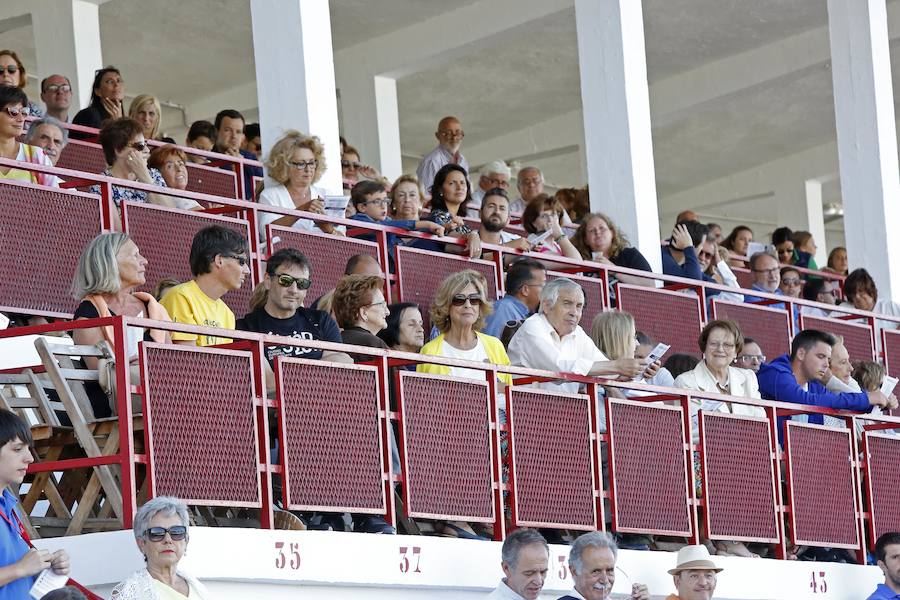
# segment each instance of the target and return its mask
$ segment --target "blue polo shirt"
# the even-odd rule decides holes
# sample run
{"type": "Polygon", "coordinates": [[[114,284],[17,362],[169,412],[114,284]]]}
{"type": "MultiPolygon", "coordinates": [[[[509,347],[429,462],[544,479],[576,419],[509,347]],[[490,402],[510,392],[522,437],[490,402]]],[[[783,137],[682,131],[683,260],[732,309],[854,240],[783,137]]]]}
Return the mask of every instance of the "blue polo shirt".
{"type": "Polygon", "coordinates": [[[869,596],[867,600],[896,600],[900,599],[900,594],[893,591],[890,587],[885,584],[879,584],[874,592],[869,596]]]}
{"type": "MultiPolygon", "coordinates": [[[[4,512],[0,522],[0,567],[9,566],[19,561],[29,550],[29,546],[21,536],[18,522],[14,513],[14,507],[19,501],[8,489],[4,489],[0,498],[0,511],[4,512]]],[[[34,582],[34,577],[24,577],[11,582],[4,586],[0,587],[0,600],[20,600],[28,598],[30,589],[34,582]]]]}
{"type": "Polygon", "coordinates": [[[485,326],[482,332],[495,337],[500,338],[505,326],[508,321],[522,321],[530,315],[530,311],[526,305],[513,295],[509,294],[493,303],[493,312],[487,317],[485,326]]]}

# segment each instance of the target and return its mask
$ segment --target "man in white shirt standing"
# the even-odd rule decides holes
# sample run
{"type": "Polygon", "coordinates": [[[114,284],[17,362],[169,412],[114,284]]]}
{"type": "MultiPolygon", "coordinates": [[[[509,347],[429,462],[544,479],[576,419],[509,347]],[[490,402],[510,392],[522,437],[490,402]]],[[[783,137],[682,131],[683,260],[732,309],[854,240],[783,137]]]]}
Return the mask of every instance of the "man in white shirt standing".
{"type": "MultiPolygon", "coordinates": [[[[512,364],[529,368],[582,375],[612,377],[620,376],[630,379],[642,372],[644,365],[640,359],[624,358],[611,361],[600,351],[579,325],[584,307],[584,293],[579,284],[567,278],[557,278],[547,283],[541,293],[540,312],[525,320],[510,342],[508,352],[512,364]]],[[[546,382],[535,385],[539,388],[566,393],[577,393],[580,384],[576,382],[546,382]]],[[[658,362],[649,366],[645,376],[652,377],[659,368],[658,362]]]]}
{"type": "Polygon", "coordinates": [[[426,197],[431,198],[431,189],[436,174],[444,165],[452,163],[461,166],[468,172],[469,166],[465,158],[460,151],[461,143],[465,135],[460,122],[456,117],[448,116],[440,120],[435,136],[439,142],[438,146],[422,159],[416,171],[419,181],[423,188],[426,197]]]}
{"type": "Polygon", "coordinates": [[[534,529],[522,528],[514,531],[504,541],[501,552],[501,567],[505,576],[486,598],[498,600],[534,600],[539,597],[547,575],[549,566],[549,546],[541,534],[534,529]]]}

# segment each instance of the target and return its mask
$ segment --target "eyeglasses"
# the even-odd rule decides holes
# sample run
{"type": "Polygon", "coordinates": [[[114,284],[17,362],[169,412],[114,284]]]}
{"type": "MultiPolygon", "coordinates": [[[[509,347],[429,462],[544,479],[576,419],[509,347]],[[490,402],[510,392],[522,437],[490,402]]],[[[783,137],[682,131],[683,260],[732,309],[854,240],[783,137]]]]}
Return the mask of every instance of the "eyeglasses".
{"type": "Polygon", "coordinates": [[[16,108],[7,106],[4,109],[7,114],[12,118],[25,117],[29,116],[30,112],[29,107],[24,107],[16,108]]]}
{"type": "Polygon", "coordinates": [[[358,169],[364,165],[357,161],[341,160],[341,166],[344,168],[349,168],[358,169]]]}
{"type": "Polygon", "coordinates": [[[728,342],[708,341],[707,344],[708,347],[714,349],[723,349],[727,351],[734,350],[736,344],[728,342]]]}
{"type": "Polygon", "coordinates": [[[64,93],[68,93],[72,91],[71,85],[67,84],[51,84],[46,86],[44,92],[55,93],[60,92],[64,93]]]}
{"type": "Polygon", "coordinates": [[[438,131],[439,136],[446,138],[462,138],[465,136],[464,131],[460,130],[453,131],[449,131],[445,130],[446,131],[438,131]]]}
{"type": "Polygon", "coordinates": [[[468,295],[460,294],[454,295],[451,300],[451,305],[458,307],[465,305],[467,301],[471,306],[476,307],[481,305],[482,299],[478,293],[468,295]]]}
{"type": "Polygon", "coordinates": [[[241,255],[235,255],[230,254],[226,255],[223,255],[223,257],[233,259],[237,261],[241,267],[245,266],[249,263],[249,259],[245,256],[241,255]]]}
{"type": "Polygon", "coordinates": [[[764,355],[743,354],[739,356],[738,355],[737,360],[743,362],[754,363],[752,362],[763,364],[766,360],[766,356],[764,355]]]}
{"type": "Polygon", "coordinates": [[[505,189],[509,187],[509,182],[507,181],[495,178],[484,177],[484,179],[487,183],[491,185],[492,188],[498,188],[505,189]]]}
{"type": "Polygon", "coordinates": [[[5,67],[1,66],[0,67],[0,74],[2,74],[4,70],[9,74],[13,74],[17,73],[19,69],[17,65],[10,65],[5,67]]]}
{"type": "Polygon", "coordinates": [[[314,158],[313,160],[303,161],[289,161],[292,166],[298,170],[316,170],[317,162],[314,158]]]}
{"type": "Polygon", "coordinates": [[[713,258],[714,254],[710,252],[704,251],[700,251],[699,256],[699,258],[706,258],[711,260],[713,258]]]}
{"type": "Polygon", "coordinates": [[[787,277],[789,278],[784,278],[780,281],[783,285],[792,286],[800,285],[802,279],[794,277],[787,277]]]}
{"type": "Polygon", "coordinates": [[[183,525],[176,525],[168,528],[158,527],[152,527],[144,531],[144,535],[147,539],[153,542],[160,542],[164,540],[167,532],[173,541],[181,541],[185,539],[187,534],[187,527],[183,525]]]}
{"type": "Polygon", "coordinates": [[[368,200],[363,203],[367,205],[380,206],[387,206],[391,200],[382,198],[383,199],[376,199],[368,200]]]}
{"type": "Polygon", "coordinates": [[[373,307],[382,306],[386,308],[387,307],[387,303],[385,300],[381,300],[383,301],[368,304],[363,306],[367,307],[365,308],[373,307]]]}
{"type": "Polygon", "coordinates": [[[311,285],[311,280],[308,278],[295,277],[287,274],[270,274],[270,277],[274,277],[281,287],[288,288],[296,283],[298,290],[307,290],[311,285]]]}
{"type": "Polygon", "coordinates": [[[140,142],[136,142],[129,144],[130,147],[142,152],[149,150],[149,145],[145,140],[140,142]]]}

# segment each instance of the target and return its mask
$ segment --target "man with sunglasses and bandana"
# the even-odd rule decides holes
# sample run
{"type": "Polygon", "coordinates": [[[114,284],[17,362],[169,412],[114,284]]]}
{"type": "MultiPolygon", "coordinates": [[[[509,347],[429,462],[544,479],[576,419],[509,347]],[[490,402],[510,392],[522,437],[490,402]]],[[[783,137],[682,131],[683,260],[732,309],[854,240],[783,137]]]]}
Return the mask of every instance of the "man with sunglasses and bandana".
{"type": "MultiPolygon", "coordinates": [[[[334,319],[327,312],[303,307],[310,284],[310,263],[305,255],[293,248],[284,248],[271,255],[267,261],[265,278],[261,285],[266,289],[265,302],[237,321],[235,329],[301,339],[341,343],[341,333],[334,319]]],[[[271,345],[266,347],[266,357],[272,367],[276,356],[316,359],[347,363],[353,362],[350,356],[342,352],[292,346],[279,346],[271,345]]]]}

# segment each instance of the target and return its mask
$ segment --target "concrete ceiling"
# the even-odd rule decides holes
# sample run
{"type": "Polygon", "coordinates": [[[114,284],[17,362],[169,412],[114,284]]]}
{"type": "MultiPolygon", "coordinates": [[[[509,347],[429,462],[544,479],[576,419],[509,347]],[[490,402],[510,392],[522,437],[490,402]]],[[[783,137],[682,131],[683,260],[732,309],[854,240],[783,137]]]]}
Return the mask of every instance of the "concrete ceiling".
{"type": "MultiPolygon", "coordinates": [[[[464,149],[581,108],[574,9],[568,7],[531,24],[512,40],[480,46],[478,51],[443,65],[416,72],[398,80],[401,141],[406,164],[433,147],[436,121],[446,113],[460,116],[467,134],[464,149]]],[[[668,108],[654,101],[653,138],[659,193],[662,197],[835,139],[830,72],[825,68],[809,68],[656,120],[668,108]]],[[[104,60],[122,69],[129,94],[153,93],[161,99],[189,107],[211,97],[229,98],[243,88],[248,116],[255,113],[254,73],[249,0],[156,0],[149,10],[146,0],[111,0],[99,7],[104,60]]],[[[824,0],[643,0],[648,76],[652,85],[663,84],[693,70],[828,24],[824,0]]],[[[421,22],[478,0],[330,0],[334,49],[340,50],[421,22]]],[[[565,151],[537,161],[556,185],[583,185],[582,138],[574,136],[565,151]]],[[[16,49],[32,71],[36,62],[31,26],[0,32],[0,46],[16,49]]],[[[179,112],[166,110],[164,125],[176,132],[182,125],[179,112]]]]}

